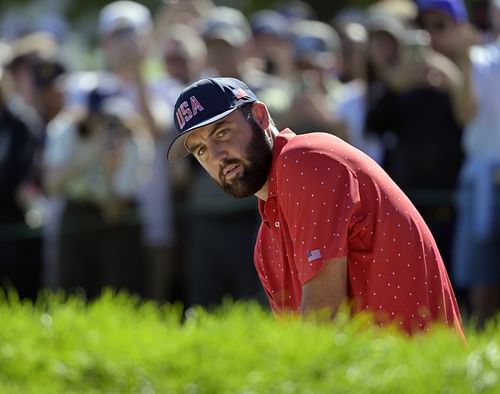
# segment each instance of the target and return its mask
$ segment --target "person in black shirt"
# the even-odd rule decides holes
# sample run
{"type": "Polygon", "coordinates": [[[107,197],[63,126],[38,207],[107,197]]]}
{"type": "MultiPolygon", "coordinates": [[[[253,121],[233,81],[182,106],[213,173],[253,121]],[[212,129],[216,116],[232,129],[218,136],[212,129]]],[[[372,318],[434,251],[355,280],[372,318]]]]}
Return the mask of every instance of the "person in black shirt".
{"type": "MultiPolygon", "coordinates": [[[[38,142],[36,135],[14,107],[9,103],[5,95],[0,90],[0,234],[0,286],[5,289],[15,289],[21,298],[35,298],[38,291],[41,262],[41,242],[39,232],[29,227],[25,219],[25,210],[20,200],[20,190],[32,173],[34,160],[38,142]]],[[[1,81],[2,69],[0,65],[0,79],[1,81]]]]}
{"type": "Polygon", "coordinates": [[[422,30],[409,30],[397,21],[388,19],[386,24],[374,18],[372,25],[368,24],[372,48],[383,42],[394,49],[395,60],[391,66],[377,69],[376,58],[374,68],[378,71],[379,83],[369,88],[365,129],[383,136],[387,140],[387,135],[391,136],[392,146],[386,148],[383,165],[389,174],[411,198],[431,229],[446,263],[450,265],[450,253],[455,217],[453,202],[453,193],[463,158],[461,143],[463,125],[472,116],[473,106],[467,53],[471,38],[468,31],[461,29],[458,21],[448,27],[455,30],[455,40],[462,42],[453,46],[454,58],[451,57],[451,49],[446,55],[433,47],[430,34],[422,30]]]}

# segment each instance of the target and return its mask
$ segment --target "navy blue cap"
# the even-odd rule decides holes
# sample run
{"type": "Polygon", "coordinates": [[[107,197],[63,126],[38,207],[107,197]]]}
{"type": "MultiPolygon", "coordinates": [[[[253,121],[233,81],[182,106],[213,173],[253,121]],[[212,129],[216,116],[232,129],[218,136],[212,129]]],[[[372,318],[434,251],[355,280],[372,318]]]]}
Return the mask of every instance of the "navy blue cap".
{"type": "Polygon", "coordinates": [[[461,23],[463,22],[467,22],[468,20],[467,10],[463,1],[461,0],[417,0],[417,6],[420,13],[433,10],[442,12],[448,15],[457,22],[461,23]]]}
{"type": "Polygon", "coordinates": [[[173,162],[190,154],[185,145],[185,140],[190,133],[199,128],[210,124],[228,115],[243,105],[257,101],[255,94],[249,89],[247,85],[238,79],[232,78],[219,77],[199,80],[186,88],[182,91],[174,106],[174,124],[178,135],[170,145],[167,156],[169,161],[173,162]]]}

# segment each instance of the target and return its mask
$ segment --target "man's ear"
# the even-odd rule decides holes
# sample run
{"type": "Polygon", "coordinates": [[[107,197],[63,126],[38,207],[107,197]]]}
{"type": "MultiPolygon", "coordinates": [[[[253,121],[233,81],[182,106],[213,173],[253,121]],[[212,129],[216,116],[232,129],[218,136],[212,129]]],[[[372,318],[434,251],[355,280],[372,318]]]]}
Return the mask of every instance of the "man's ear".
{"type": "Polygon", "coordinates": [[[270,124],[269,113],[267,108],[265,104],[259,101],[256,101],[252,106],[251,110],[252,116],[254,120],[263,130],[267,130],[269,128],[270,124]]]}

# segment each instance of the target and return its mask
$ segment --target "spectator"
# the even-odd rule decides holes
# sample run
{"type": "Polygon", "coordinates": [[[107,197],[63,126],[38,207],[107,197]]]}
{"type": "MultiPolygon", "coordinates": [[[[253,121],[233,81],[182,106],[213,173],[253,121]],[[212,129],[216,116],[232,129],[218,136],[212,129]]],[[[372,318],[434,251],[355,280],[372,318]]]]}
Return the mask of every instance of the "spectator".
{"type": "Polygon", "coordinates": [[[9,77],[4,65],[9,62],[10,48],[3,42],[0,46],[0,191],[0,285],[3,289],[12,288],[17,291],[21,298],[35,299],[39,289],[41,262],[39,234],[33,229],[39,222],[33,223],[21,198],[21,191],[32,174],[34,166],[34,159],[38,144],[38,135],[24,119],[17,106],[13,106],[9,99],[12,94],[9,90],[7,81],[9,77]]]}
{"type": "Polygon", "coordinates": [[[33,60],[32,69],[34,88],[33,105],[44,127],[44,131],[36,153],[34,169],[28,187],[23,188],[25,204],[30,207],[30,212],[39,214],[42,227],[42,272],[41,283],[42,287],[52,287],[56,285],[57,275],[56,271],[59,265],[57,244],[59,237],[60,216],[62,211],[62,199],[49,197],[44,186],[44,172],[42,159],[47,137],[47,125],[63,110],[65,98],[65,90],[64,81],[67,75],[65,64],[56,56],[43,57],[33,60]]]}
{"type": "MultiPolygon", "coordinates": [[[[378,133],[382,136],[391,131],[396,138],[395,146],[384,153],[384,165],[388,173],[411,198],[431,229],[447,266],[451,263],[450,250],[452,242],[455,215],[452,198],[462,160],[461,137],[463,122],[469,115],[465,104],[472,100],[469,75],[467,67],[460,69],[454,61],[430,47],[427,32],[399,29],[394,26],[392,35],[393,59],[391,67],[380,68],[383,83],[378,91],[373,90],[366,120],[366,129],[378,133]],[[446,152],[446,161],[442,152],[446,152]]],[[[458,41],[467,42],[459,23],[449,25],[453,32],[445,32],[450,38],[447,42],[448,47],[456,46],[458,41]]],[[[424,26],[428,16],[422,10],[420,16],[424,26]]]]}
{"type": "Polygon", "coordinates": [[[138,193],[141,189],[150,154],[149,135],[143,123],[125,98],[119,95],[116,85],[112,80],[106,80],[88,94],[87,105],[83,113],[74,109],[62,111],[50,124],[45,159],[47,190],[52,194],[64,197],[65,205],[62,217],[59,246],[58,285],[67,291],[82,291],[90,299],[97,297],[104,286],[141,293],[143,289],[142,261],[143,257],[140,226],[135,221],[135,211],[138,193]]]}
{"type": "MultiPolygon", "coordinates": [[[[206,46],[198,31],[186,24],[173,24],[167,27],[160,28],[162,36],[157,35],[158,41],[157,45],[160,51],[161,60],[164,67],[165,75],[153,84],[154,91],[168,103],[169,108],[173,108],[177,94],[188,84],[199,77],[206,67],[207,55],[206,46]]],[[[173,258],[176,264],[169,267],[169,274],[170,298],[185,300],[187,290],[185,285],[187,272],[186,252],[187,248],[185,233],[187,225],[186,214],[184,205],[190,177],[192,176],[190,163],[186,161],[182,163],[170,164],[169,169],[173,191],[173,208],[175,231],[177,235],[173,248],[173,258]]]]}
{"type": "MultiPolygon", "coordinates": [[[[260,289],[256,275],[250,263],[239,267],[235,261],[251,262],[253,241],[256,235],[258,220],[258,214],[250,199],[235,200],[230,198],[218,188],[206,173],[195,166],[186,199],[188,218],[186,240],[188,265],[186,274],[187,305],[201,305],[206,307],[219,305],[226,295],[236,299],[259,297],[260,289]]],[[[226,7],[217,7],[208,15],[203,28],[203,36],[207,45],[209,68],[207,72],[213,75],[236,75],[243,79],[248,75],[245,67],[246,55],[245,49],[250,42],[250,28],[247,20],[239,10],[226,7]]],[[[248,79],[259,85],[260,81],[255,79],[253,74],[248,79]]]]}
{"type": "Polygon", "coordinates": [[[365,78],[366,47],[367,39],[366,29],[363,25],[364,19],[364,14],[362,10],[348,8],[334,15],[331,24],[339,36],[341,48],[341,55],[338,60],[337,71],[339,80],[345,83],[365,78]]]}
{"type": "MultiPolygon", "coordinates": [[[[418,0],[418,21],[423,29],[430,33],[432,47],[439,53],[452,60],[457,67],[463,79],[460,83],[452,84],[450,90],[454,115],[461,126],[469,122],[474,114],[474,106],[471,99],[470,65],[469,50],[472,45],[478,43],[480,39],[479,34],[468,21],[467,11],[463,0],[418,0]]],[[[446,81],[435,80],[434,84],[446,84],[446,81]]],[[[435,74],[431,79],[440,79],[435,74]]]]}
{"type": "Polygon", "coordinates": [[[139,206],[143,228],[143,237],[149,257],[145,261],[145,268],[148,278],[144,294],[153,299],[162,300],[170,296],[172,279],[168,276],[173,263],[172,256],[172,247],[175,237],[175,230],[173,224],[172,190],[170,172],[164,157],[169,141],[172,115],[169,111],[171,106],[148,82],[143,68],[149,56],[153,41],[153,23],[151,13],[145,6],[133,1],[116,1],[105,6],[99,14],[98,29],[107,69],[119,81],[120,89],[133,104],[134,108],[145,121],[155,143],[155,153],[151,173],[139,196],[139,206]]]}
{"type": "Polygon", "coordinates": [[[344,139],[346,138],[344,125],[335,119],[335,107],[343,93],[343,84],[338,80],[335,68],[337,59],[340,55],[340,42],[337,34],[332,27],[325,23],[317,21],[304,20],[295,22],[290,28],[291,41],[293,46],[295,67],[296,71],[294,82],[293,98],[290,106],[280,121],[291,126],[299,133],[312,129],[325,130],[331,130],[344,139]]]}
{"type": "MultiPolygon", "coordinates": [[[[342,79],[345,84],[343,94],[336,104],[336,114],[339,120],[344,123],[346,131],[346,138],[349,143],[366,153],[380,164],[382,162],[383,152],[382,145],[379,137],[365,130],[365,121],[368,97],[368,92],[377,82],[375,73],[368,64],[368,56],[369,44],[368,33],[365,26],[349,15],[341,15],[333,19],[340,33],[342,48],[342,79]]],[[[382,62],[389,62],[391,59],[383,59],[382,62]]],[[[386,53],[389,58],[391,53],[386,53]]]]}
{"type": "Polygon", "coordinates": [[[257,59],[262,63],[261,68],[266,74],[274,76],[284,81],[292,77],[294,71],[293,62],[293,54],[291,44],[288,38],[288,32],[289,22],[283,15],[273,10],[267,9],[256,12],[250,16],[250,22],[253,38],[251,48],[251,55],[257,59]]]}
{"type": "MultiPolygon", "coordinates": [[[[167,78],[165,80],[169,83],[175,83],[180,86],[188,84],[199,76],[205,70],[207,61],[207,49],[205,43],[198,32],[187,25],[174,24],[164,31],[163,36],[159,38],[159,44],[161,56],[167,78]]],[[[173,96],[172,92],[178,92],[179,87],[162,86],[161,90],[173,96]]]]}
{"type": "MultiPolygon", "coordinates": [[[[478,328],[483,328],[489,318],[493,317],[500,309],[500,221],[500,112],[498,106],[500,87],[500,58],[499,43],[498,39],[490,43],[472,48],[471,55],[473,84],[476,100],[476,115],[465,128],[463,142],[466,159],[461,171],[457,210],[458,214],[457,230],[454,245],[453,276],[458,287],[466,289],[471,313],[478,328]]],[[[492,0],[489,9],[492,31],[496,38],[500,37],[500,1],[492,0]]]]}
{"type": "Polygon", "coordinates": [[[253,87],[261,99],[266,101],[269,109],[278,122],[289,109],[293,93],[293,87],[292,83],[295,71],[295,65],[293,55],[293,47],[289,37],[289,20],[275,10],[262,10],[250,16],[252,36],[249,46],[249,52],[247,62],[248,67],[253,73],[248,72],[243,76],[253,87]]]}
{"type": "Polygon", "coordinates": [[[35,84],[32,66],[34,61],[41,58],[52,58],[57,55],[58,50],[58,46],[53,36],[48,33],[42,32],[35,32],[16,39],[12,44],[13,50],[12,58],[8,67],[14,83],[14,89],[15,93],[22,101],[26,105],[30,107],[34,106],[35,84]]]}
{"type": "Polygon", "coordinates": [[[212,70],[208,73],[215,73],[221,75],[241,76],[244,71],[243,66],[247,55],[247,51],[251,36],[250,26],[244,15],[239,11],[233,8],[227,7],[215,7],[207,16],[204,24],[202,28],[202,34],[208,49],[208,67],[212,70]]]}

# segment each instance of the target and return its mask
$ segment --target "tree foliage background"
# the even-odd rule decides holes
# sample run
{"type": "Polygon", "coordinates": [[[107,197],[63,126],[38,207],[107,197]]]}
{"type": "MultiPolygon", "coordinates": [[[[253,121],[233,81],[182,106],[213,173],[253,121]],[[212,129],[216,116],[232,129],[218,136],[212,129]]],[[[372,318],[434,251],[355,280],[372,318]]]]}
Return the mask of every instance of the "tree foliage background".
{"type": "MultiPolygon", "coordinates": [[[[96,19],[97,14],[102,7],[111,2],[110,0],[0,0],[0,20],[13,19],[24,21],[36,19],[44,13],[51,12],[59,12],[71,23],[71,27],[76,30],[81,30],[82,34],[91,33],[84,30],[91,30],[96,19]]],[[[337,11],[348,7],[358,7],[362,8],[381,0],[337,0],[333,1],[317,0],[302,0],[310,5],[319,19],[328,23],[337,11]]],[[[295,0],[211,0],[217,5],[225,5],[240,9],[248,15],[255,11],[293,2],[295,0]]],[[[479,25],[484,25],[486,20],[485,11],[488,0],[465,0],[471,16],[471,20],[479,25]]],[[[153,13],[165,4],[184,0],[136,0],[151,9],[153,13]]]]}

